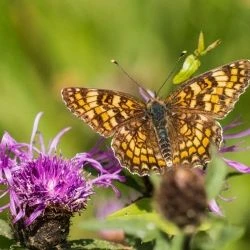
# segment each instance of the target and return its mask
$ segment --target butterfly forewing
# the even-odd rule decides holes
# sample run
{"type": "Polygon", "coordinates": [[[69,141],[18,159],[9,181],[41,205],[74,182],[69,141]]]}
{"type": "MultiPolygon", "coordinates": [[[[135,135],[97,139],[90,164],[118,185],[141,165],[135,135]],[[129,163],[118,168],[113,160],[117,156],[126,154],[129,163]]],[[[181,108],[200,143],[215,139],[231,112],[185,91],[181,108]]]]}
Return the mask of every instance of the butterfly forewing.
{"type": "Polygon", "coordinates": [[[172,109],[182,110],[186,109],[189,112],[197,112],[212,116],[213,118],[220,119],[233,109],[234,105],[240,96],[245,90],[249,84],[250,74],[250,60],[240,60],[210,71],[192,79],[181,85],[179,89],[172,94],[167,98],[166,103],[171,104],[172,109]]]}
{"type": "Polygon", "coordinates": [[[62,91],[62,96],[66,104],[70,111],[83,120],[88,124],[97,132],[106,137],[112,136],[118,127],[122,125],[125,122],[135,117],[139,118],[139,117],[144,115],[145,105],[143,102],[138,101],[131,96],[123,93],[109,90],[94,89],[82,88],[64,88],[62,91]]]}
{"type": "Polygon", "coordinates": [[[132,173],[136,173],[140,175],[147,175],[151,171],[161,173],[166,166],[165,160],[162,155],[159,146],[153,127],[149,120],[137,119],[133,119],[127,123],[123,126],[121,126],[115,134],[112,141],[112,147],[114,150],[116,156],[120,161],[122,165],[129,169],[132,173]]]}

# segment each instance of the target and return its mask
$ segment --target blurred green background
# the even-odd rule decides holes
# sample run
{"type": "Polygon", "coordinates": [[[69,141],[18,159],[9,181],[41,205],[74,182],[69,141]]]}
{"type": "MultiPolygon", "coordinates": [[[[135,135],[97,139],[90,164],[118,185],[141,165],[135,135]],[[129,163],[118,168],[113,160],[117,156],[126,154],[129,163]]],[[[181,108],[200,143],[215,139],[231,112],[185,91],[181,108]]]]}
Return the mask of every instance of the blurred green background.
{"type": "MultiPolygon", "coordinates": [[[[123,1],[113,0],[39,0],[0,0],[0,133],[6,130],[19,141],[28,141],[30,136],[34,117],[40,110],[45,112],[40,124],[40,129],[48,140],[61,129],[69,125],[73,128],[63,139],[61,145],[62,152],[69,157],[80,151],[88,150],[95,142],[96,136],[86,125],[71,115],[65,107],[61,99],[60,92],[61,88],[68,86],[80,86],[113,89],[127,92],[138,96],[137,89],[109,60],[114,58],[118,60],[135,79],[142,83],[144,87],[157,90],[174,64],[181,51],[186,50],[191,53],[196,48],[199,31],[203,30],[207,44],[221,38],[222,44],[202,59],[202,64],[199,73],[238,59],[250,58],[250,0],[212,0],[208,1],[196,0],[127,0],[123,1]]],[[[230,189],[224,194],[229,197],[235,196],[237,199],[230,203],[220,202],[230,223],[244,226],[246,230],[244,237],[240,240],[226,249],[248,249],[250,242],[250,212],[249,208],[250,200],[249,189],[250,175],[234,178],[229,181],[230,189]]],[[[250,116],[249,107],[250,89],[240,99],[234,110],[222,123],[226,124],[236,117],[241,116],[244,122],[243,128],[250,127],[250,116]]],[[[239,153],[229,156],[250,165],[249,155],[245,153],[239,153]]],[[[84,237],[76,226],[70,235],[72,239],[84,237]]],[[[172,85],[169,82],[161,93],[167,94],[172,85]]]]}

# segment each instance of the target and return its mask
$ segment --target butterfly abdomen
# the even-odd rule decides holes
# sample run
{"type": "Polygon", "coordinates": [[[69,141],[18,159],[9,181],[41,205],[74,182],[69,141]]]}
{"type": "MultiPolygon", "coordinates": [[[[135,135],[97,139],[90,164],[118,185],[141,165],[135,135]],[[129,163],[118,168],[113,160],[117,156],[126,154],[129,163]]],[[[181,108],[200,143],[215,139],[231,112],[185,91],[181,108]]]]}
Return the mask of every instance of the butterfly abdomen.
{"type": "Polygon", "coordinates": [[[164,158],[168,167],[172,166],[172,156],[170,143],[168,134],[166,129],[167,128],[162,126],[157,128],[157,136],[158,140],[162,155],[164,158]]]}
{"type": "Polygon", "coordinates": [[[162,155],[166,162],[167,166],[172,166],[172,156],[170,143],[167,129],[166,124],[166,109],[165,105],[159,102],[155,101],[153,101],[149,106],[148,108],[149,114],[152,120],[152,122],[154,126],[155,131],[161,151],[162,155]]]}

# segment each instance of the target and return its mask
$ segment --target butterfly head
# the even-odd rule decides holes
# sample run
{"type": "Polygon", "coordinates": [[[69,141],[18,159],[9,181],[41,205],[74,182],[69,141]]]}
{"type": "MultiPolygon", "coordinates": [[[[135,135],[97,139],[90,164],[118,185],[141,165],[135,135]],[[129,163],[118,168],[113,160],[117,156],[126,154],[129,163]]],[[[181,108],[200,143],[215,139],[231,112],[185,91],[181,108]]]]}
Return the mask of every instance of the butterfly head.
{"type": "Polygon", "coordinates": [[[155,100],[157,99],[150,101],[147,104],[147,112],[150,117],[155,121],[160,121],[164,120],[165,115],[166,111],[165,106],[160,100],[155,100]]]}

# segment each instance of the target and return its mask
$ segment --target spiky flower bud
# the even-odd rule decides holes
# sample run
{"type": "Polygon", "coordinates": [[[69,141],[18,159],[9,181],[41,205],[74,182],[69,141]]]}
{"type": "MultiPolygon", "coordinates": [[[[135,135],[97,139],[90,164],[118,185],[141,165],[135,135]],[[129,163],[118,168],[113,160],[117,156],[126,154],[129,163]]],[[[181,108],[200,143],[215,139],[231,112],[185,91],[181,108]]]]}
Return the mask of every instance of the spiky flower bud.
{"type": "Polygon", "coordinates": [[[157,194],[156,199],[160,213],[168,220],[172,222],[182,229],[186,232],[192,232],[200,223],[205,214],[207,207],[207,202],[205,189],[204,184],[204,179],[203,175],[194,169],[190,168],[178,167],[166,172],[163,176],[157,194]]]}
{"type": "Polygon", "coordinates": [[[34,250],[43,249],[68,249],[67,244],[67,237],[69,233],[70,219],[73,214],[65,210],[59,211],[58,208],[47,208],[42,215],[41,215],[29,225],[25,225],[25,221],[22,219],[18,220],[16,223],[12,224],[15,239],[19,241],[22,245],[34,250]]]}

